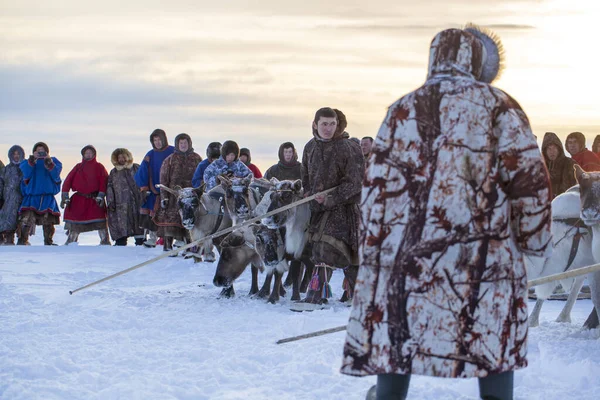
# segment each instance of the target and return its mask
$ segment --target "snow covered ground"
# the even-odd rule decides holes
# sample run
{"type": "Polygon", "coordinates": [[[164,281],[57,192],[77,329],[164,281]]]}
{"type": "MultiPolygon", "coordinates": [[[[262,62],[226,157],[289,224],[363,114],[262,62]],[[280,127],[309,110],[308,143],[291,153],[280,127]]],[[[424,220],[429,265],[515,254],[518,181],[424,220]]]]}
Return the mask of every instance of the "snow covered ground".
{"type": "MultiPolygon", "coordinates": [[[[30,247],[0,247],[0,399],[299,399],[362,399],[376,378],[354,378],[339,374],[344,332],[282,345],[275,345],[277,339],[346,324],[350,309],[340,306],[310,313],[289,312],[289,299],[273,305],[246,296],[250,286],[250,275],[248,270],[236,284],[237,298],[217,299],[220,290],[211,284],[215,266],[176,258],[168,258],[70,296],[69,291],[161,254],[161,249],[99,247],[96,233],[82,234],[80,246],[43,247],[40,228],[30,247]]],[[[529,343],[530,367],[515,374],[516,399],[600,399],[600,343],[598,331],[581,332],[580,327],[592,308],[590,300],[579,300],[574,308],[572,325],[553,322],[564,302],[547,302],[544,307],[539,328],[530,330],[529,343]]],[[[413,376],[408,399],[478,399],[477,380],[453,380],[413,376]]],[[[337,272],[331,282],[335,297],[339,297],[342,277],[337,272]]],[[[55,237],[61,245],[67,237],[59,229],[55,237]]]]}

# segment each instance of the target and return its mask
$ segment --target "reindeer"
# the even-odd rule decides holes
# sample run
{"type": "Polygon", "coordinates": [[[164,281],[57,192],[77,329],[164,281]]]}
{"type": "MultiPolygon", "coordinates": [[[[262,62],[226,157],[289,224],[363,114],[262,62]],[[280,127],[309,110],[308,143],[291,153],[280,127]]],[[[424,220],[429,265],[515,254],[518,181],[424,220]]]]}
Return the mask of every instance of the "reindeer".
{"type": "MultiPolygon", "coordinates": [[[[280,300],[281,278],[283,274],[289,267],[286,259],[283,242],[278,230],[270,229],[261,224],[255,224],[242,227],[228,235],[221,243],[221,254],[212,284],[218,287],[230,288],[233,295],[233,283],[243,272],[249,263],[258,270],[266,271],[268,275],[275,275],[275,281],[273,290],[268,298],[268,302],[274,304],[280,300]]],[[[270,283],[265,283],[265,286],[270,286],[270,283]]]]}
{"type": "MultiPolygon", "coordinates": [[[[269,228],[274,229],[285,228],[285,242],[286,252],[295,260],[300,260],[307,267],[301,283],[299,283],[301,272],[300,263],[292,263],[289,274],[292,275],[292,288],[293,286],[292,300],[300,300],[300,292],[306,292],[314,267],[314,265],[310,259],[310,252],[308,248],[308,229],[311,215],[309,205],[306,203],[263,219],[262,223],[269,228]]],[[[291,181],[290,180],[278,181],[275,177],[271,181],[275,187],[270,196],[271,203],[268,209],[268,211],[283,207],[300,200],[303,198],[303,190],[301,180],[291,181]]]]}
{"type": "MultiPolygon", "coordinates": [[[[575,175],[579,185],[556,197],[552,203],[552,220],[553,252],[550,258],[526,256],[525,260],[529,279],[563,272],[570,269],[575,269],[595,263],[600,262],[600,172],[585,173],[579,166],[575,164],[575,175]]],[[[580,277],[561,280],[560,283],[564,290],[570,292],[566,303],[556,321],[561,322],[571,322],[570,315],[572,308],[585,279],[585,275],[580,277]]],[[[596,311],[600,309],[600,271],[592,274],[587,275],[592,293],[592,299],[595,307],[584,325],[587,329],[598,326],[598,315],[596,311]]],[[[558,282],[552,282],[535,287],[535,291],[538,298],[529,319],[530,327],[539,326],[539,315],[544,300],[548,298],[558,286],[558,282]]]]}

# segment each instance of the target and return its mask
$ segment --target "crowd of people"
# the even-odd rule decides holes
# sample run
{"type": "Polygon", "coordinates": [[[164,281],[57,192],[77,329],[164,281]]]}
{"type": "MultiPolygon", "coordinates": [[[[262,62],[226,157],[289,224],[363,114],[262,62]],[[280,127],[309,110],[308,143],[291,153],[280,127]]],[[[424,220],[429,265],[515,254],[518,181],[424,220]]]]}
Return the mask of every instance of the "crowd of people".
{"type": "MultiPolygon", "coordinates": [[[[0,245],[29,245],[29,236],[36,233],[36,226],[42,225],[45,245],[56,245],[54,240],[55,226],[59,224],[62,215],[67,236],[65,245],[76,242],[81,233],[97,231],[102,245],[111,245],[111,240],[118,246],[127,245],[128,238],[134,238],[135,244],[154,248],[161,240],[165,251],[189,241],[189,233],[182,227],[175,200],[155,186],[160,183],[170,187],[199,187],[204,184],[207,191],[218,185],[217,177],[223,173],[241,177],[251,174],[256,178],[264,177],[252,160],[249,148],[240,148],[235,141],[213,142],[207,146],[205,160],[193,150],[191,137],[184,133],[176,136],[174,146],[169,145],[166,133],[161,129],[155,129],[150,136],[151,149],[139,164],[135,163],[131,152],[125,148],[116,148],[111,155],[112,170],[108,173],[104,165],[96,160],[96,148],[88,144],[81,149],[82,160],[61,180],[62,163],[51,154],[48,144],[40,142],[33,146],[31,155],[26,158],[24,149],[18,145],[10,147],[6,165],[0,161],[0,245]],[[60,192],[60,203],[55,199],[60,192]]],[[[301,179],[301,171],[295,146],[289,141],[279,147],[279,161],[265,172],[264,178],[301,179]]],[[[361,145],[364,154],[368,154],[373,138],[364,138],[361,145]]]]}

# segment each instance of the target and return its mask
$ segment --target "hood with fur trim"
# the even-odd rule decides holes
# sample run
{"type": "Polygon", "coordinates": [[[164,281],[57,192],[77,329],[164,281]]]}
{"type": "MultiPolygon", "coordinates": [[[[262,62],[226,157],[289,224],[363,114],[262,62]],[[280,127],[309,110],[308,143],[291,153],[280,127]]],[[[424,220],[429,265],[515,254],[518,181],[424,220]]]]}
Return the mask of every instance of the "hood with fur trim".
{"type": "Polygon", "coordinates": [[[468,24],[465,29],[449,29],[439,32],[434,38],[431,44],[428,75],[428,79],[440,74],[447,74],[468,76],[485,83],[491,83],[502,73],[504,59],[503,47],[498,37],[492,32],[478,27],[472,24],[468,24]]]}
{"type": "Polygon", "coordinates": [[[133,157],[131,153],[128,149],[124,148],[117,148],[112,152],[111,157],[111,162],[116,169],[119,170],[127,169],[131,169],[133,165],[133,157]],[[126,160],[125,165],[119,165],[118,160],[119,155],[124,155],[126,160]]]}
{"type": "Polygon", "coordinates": [[[21,146],[17,145],[13,145],[8,151],[8,161],[9,163],[18,164],[22,161],[24,160],[25,156],[24,150],[21,146]],[[20,158],[19,162],[14,162],[12,155],[13,154],[15,150],[19,152],[20,156],[20,158]]]}

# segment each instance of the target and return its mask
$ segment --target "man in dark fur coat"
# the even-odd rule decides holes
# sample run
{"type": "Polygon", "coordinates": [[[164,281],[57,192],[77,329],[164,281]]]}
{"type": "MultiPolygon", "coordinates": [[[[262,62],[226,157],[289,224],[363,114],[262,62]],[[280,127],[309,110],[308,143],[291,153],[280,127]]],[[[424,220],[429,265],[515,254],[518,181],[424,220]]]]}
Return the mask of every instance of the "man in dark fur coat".
{"type": "Polygon", "coordinates": [[[553,198],[563,193],[571,187],[577,184],[575,177],[574,170],[575,161],[565,155],[563,148],[562,143],[556,134],[552,132],[546,132],[542,144],[542,153],[550,176],[553,198]]]}
{"type": "MultiPolygon", "coordinates": [[[[325,195],[320,195],[311,203],[310,241],[312,248],[312,259],[316,266],[313,278],[305,299],[293,305],[292,309],[299,311],[322,308],[330,296],[328,280],[332,268],[343,268],[346,276],[355,275],[358,268],[358,234],[360,213],[359,209],[361,186],[364,173],[364,160],[359,144],[349,140],[344,131],[346,125],[338,126],[338,115],[335,110],[327,107],[317,110],[313,123],[313,137],[305,146],[302,161],[302,182],[306,197],[336,187],[333,191],[325,195]]],[[[353,288],[348,288],[351,294],[353,288]]]]}
{"type": "MultiPolygon", "coordinates": [[[[160,170],[160,183],[174,190],[177,185],[181,188],[187,188],[192,187],[192,180],[196,167],[202,160],[201,156],[194,152],[192,145],[192,141],[189,135],[182,133],[175,137],[175,152],[165,159],[160,170]]],[[[164,238],[163,251],[172,251],[174,244],[176,248],[183,246],[185,241],[189,242],[189,232],[183,227],[177,202],[177,198],[167,191],[160,191],[160,200],[155,206],[155,215],[153,220],[159,228],[157,235],[164,238]],[[176,243],[172,243],[175,239],[176,243]]]]}

